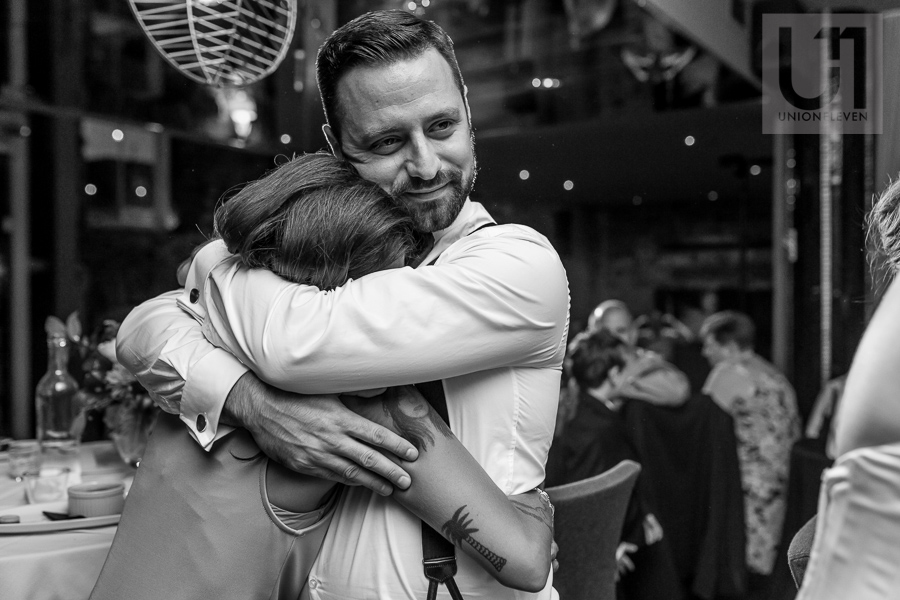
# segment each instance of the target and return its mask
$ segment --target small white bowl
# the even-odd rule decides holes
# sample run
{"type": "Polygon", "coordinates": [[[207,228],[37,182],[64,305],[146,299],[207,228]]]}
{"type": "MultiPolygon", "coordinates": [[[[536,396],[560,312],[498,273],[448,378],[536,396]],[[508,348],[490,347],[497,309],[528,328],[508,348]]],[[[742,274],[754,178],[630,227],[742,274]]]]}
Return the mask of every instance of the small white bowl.
{"type": "Polygon", "coordinates": [[[101,516],[121,514],[124,503],[124,483],[95,482],[75,485],[68,488],[69,505],[68,514],[72,516],[96,517],[101,516]]]}

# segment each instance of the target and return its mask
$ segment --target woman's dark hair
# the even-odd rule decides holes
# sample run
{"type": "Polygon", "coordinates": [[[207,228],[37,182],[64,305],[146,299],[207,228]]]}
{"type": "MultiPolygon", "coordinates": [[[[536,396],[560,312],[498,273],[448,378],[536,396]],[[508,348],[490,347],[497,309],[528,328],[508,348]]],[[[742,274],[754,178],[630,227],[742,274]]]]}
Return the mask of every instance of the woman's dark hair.
{"type": "Polygon", "coordinates": [[[404,10],[381,10],[363,14],[339,28],[330,35],[319,49],[316,64],[317,82],[327,122],[338,140],[340,136],[339,104],[336,97],[339,80],[350,70],[358,66],[379,66],[416,58],[432,47],[438,51],[450,66],[460,93],[464,94],[464,85],[450,37],[435,22],[424,20],[404,10]]]}
{"type": "Polygon", "coordinates": [[[705,319],[700,328],[700,334],[701,338],[711,335],[719,345],[724,345],[732,341],[742,350],[752,349],[755,342],[755,326],[752,320],[748,315],[735,311],[721,311],[711,315],[705,319]]]}
{"type": "Polygon", "coordinates": [[[216,233],[222,237],[231,253],[237,254],[248,267],[267,269],[290,281],[331,289],[369,273],[387,268],[398,261],[403,261],[415,251],[415,237],[413,224],[405,209],[375,184],[362,179],[351,166],[329,154],[321,152],[296,157],[245,186],[229,199],[218,206],[214,217],[216,233]]]}
{"type": "Polygon", "coordinates": [[[623,368],[625,364],[625,342],[605,328],[587,333],[580,334],[574,341],[570,348],[570,356],[568,362],[573,377],[582,389],[596,388],[603,384],[613,367],[623,368]]]}

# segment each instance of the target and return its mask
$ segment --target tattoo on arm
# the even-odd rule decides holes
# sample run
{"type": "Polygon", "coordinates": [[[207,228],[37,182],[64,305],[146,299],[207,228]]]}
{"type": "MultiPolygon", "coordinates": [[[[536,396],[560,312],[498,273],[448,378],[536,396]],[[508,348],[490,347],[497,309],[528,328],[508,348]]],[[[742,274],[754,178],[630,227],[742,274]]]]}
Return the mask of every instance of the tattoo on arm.
{"type": "Polygon", "coordinates": [[[389,388],[382,397],[382,409],[392,420],[397,429],[399,434],[415,446],[418,451],[427,450],[428,446],[434,444],[433,429],[451,439],[453,435],[448,426],[423,398],[409,394],[395,388],[389,388]]]}
{"type": "Polygon", "coordinates": [[[477,528],[471,527],[472,520],[469,516],[468,512],[462,513],[468,506],[464,505],[457,509],[452,518],[445,523],[441,528],[444,535],[455,545],[461,548],[463,541],[467,543],[489,562],[495,568],[497,572],[500,572],[507,562],[507,560],[493,552],[472,537],[472,534],[479,531],[477,528]]]}
{"type": "Polygon", "coordinates": [[[542,523],[549,528],[552,534],[554,525],[553,516],[553,507],[549,500],[548,496],[542,492],[540,496],[541,502],[541,507],[532,506],[519,500],[511,499],[512,504],[522,513],[542,523]]]}

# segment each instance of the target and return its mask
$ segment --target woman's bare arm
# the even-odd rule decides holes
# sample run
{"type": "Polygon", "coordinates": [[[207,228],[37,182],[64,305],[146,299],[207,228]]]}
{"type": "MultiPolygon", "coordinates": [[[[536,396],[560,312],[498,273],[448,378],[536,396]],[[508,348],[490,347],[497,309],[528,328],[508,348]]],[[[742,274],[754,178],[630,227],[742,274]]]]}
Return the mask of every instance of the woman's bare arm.
{"type": "Polygon", "coordinates": [[[395,490],[393,498],[452,542],[460,550],[476,560],[485,570],[506,586],[529,591],[544,589],[550,569],[553,522],[552,509],[546,496],[538,491],[507,497],[453,434],[437,414],[414,388],[407,386],[388,389],[379,401],[346,396],[341,399],[352,410],[394,431],[411,442],[420,451],[416,462],[403,462],[402,467],[411,475],[412,483],[407,490],[395,490]]]}
{"type": "Polygon", "coordinates": [[[895,279],[883,297],[879,306],[867,327],[852,362],[843,395],[839,405],[836,438],[838,454],[843,454],[853,449],[896,442],[900,441],[900,368],[900,353],[897,348],[900,337],[900,280],[895,279]]]}

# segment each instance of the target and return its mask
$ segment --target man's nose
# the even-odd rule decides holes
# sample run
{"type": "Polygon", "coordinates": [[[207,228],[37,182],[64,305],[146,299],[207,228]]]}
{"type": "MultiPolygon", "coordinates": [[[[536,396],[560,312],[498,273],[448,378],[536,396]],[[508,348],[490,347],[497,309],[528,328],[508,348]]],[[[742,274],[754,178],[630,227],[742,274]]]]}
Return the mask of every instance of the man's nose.
{"type": "Polygon", "coordinates": [[[418,178],[427,181],[433,179],[440,172],[442,164],[432,141],[424,136],[415,136],[409,146],[410,151],[406,161],[406,169],[409,176],[418,178]]]}

